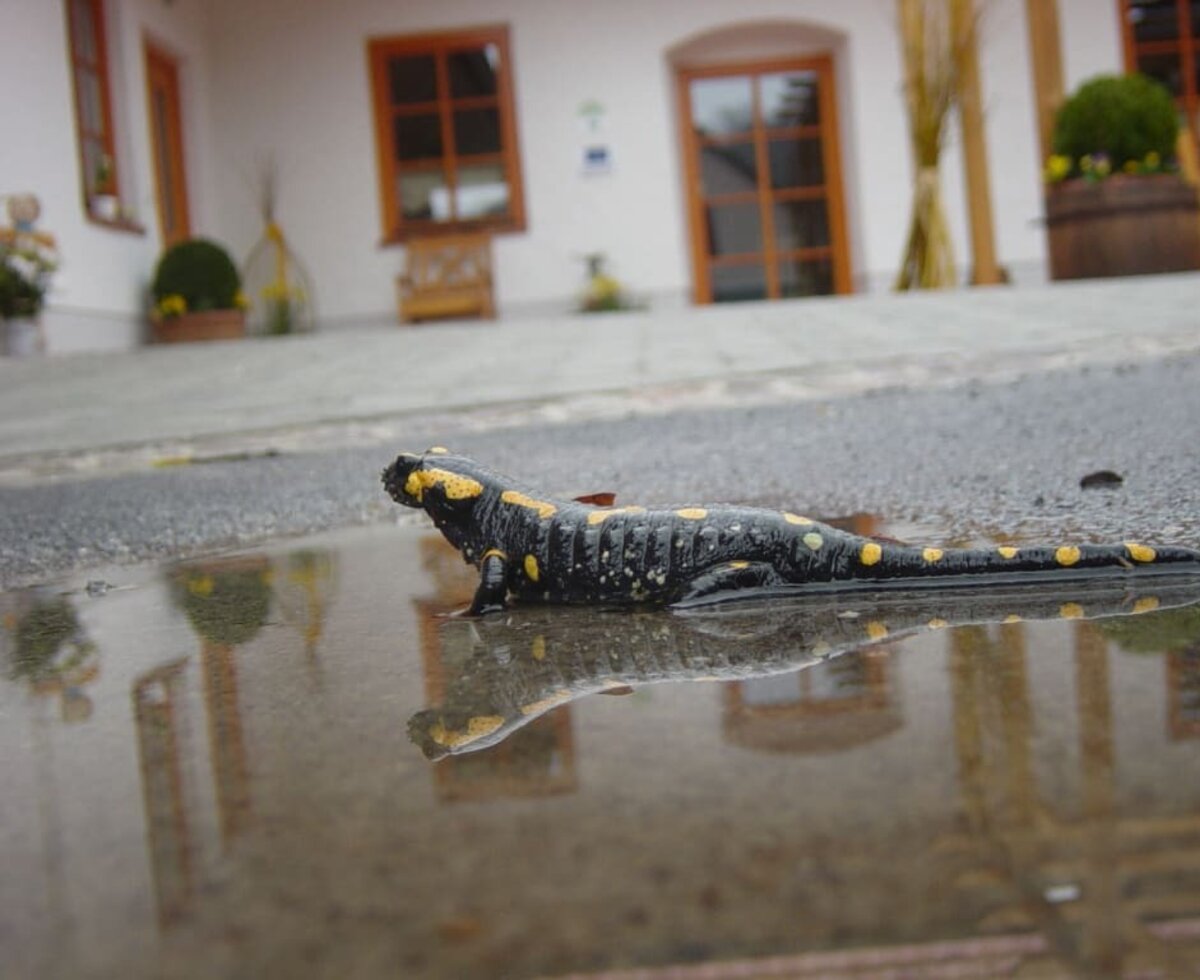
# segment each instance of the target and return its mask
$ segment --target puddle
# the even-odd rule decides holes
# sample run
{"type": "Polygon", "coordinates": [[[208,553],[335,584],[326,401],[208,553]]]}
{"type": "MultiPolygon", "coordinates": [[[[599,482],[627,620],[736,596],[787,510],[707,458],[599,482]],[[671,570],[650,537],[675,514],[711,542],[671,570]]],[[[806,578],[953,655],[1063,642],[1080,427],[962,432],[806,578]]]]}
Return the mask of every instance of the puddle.
{"type": "Polygon", "coordinates": [[[1200,969],[1200,590],[1028,592],[861,596],[770,606],[731,605],[679,614],[525,608],[480,622],[442,616],[470,600],[475,575],[431,533],[410,527],[361,529],[169,569],[121,569],[62,588],[1,594],[0,933],[8,975],[23,977],[171,976],[610,977],[874,976],[1184,976],[1200,969]]]}

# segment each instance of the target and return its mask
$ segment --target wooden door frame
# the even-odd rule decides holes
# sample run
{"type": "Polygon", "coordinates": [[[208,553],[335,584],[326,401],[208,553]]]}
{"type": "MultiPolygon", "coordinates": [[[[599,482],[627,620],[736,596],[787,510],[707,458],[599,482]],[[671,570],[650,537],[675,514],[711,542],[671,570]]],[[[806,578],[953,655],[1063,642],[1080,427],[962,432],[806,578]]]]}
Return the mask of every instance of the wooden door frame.
{"type": "MultiPolygon", "coordinates": [[[[689,239],[693,274],[692,299],[695,304],[712,304],[711,287],[705,243],[706,229],[698,165],[698,142],[691,120],[689,85],[694,79],[741,75],[753,76],[785,71],[813,71],[817,73],[823,168],[826,176],[824,187],[829,214],[831,260],[833,264],[834,294],[852,293],[852,285],[840,147],[840,126],[835,95],[836,80],[832,52],[793,58],[773,58],[690,67],[686,65],[674,65],[680,146],[683,152],[685,208],[688,215],[689,239]]],[[[762,211],[764,271],[768,285],[778,280],[778,261],[772,235],[773,219],[769,205],[759,204],[762,211]]],[[[754,119],[750,137],[756,148],[756,156],[762,156],[761,119],[756,95],[754,119]]],[[[765,173],[763,160],[756,160],[760,174],[765,173]]]]}
{"type": "Polygon", "coordinates": [[[147,121],[149,125],[155,187],[155,199],[160,237],[164,248],[190,235],[191,223],[184,139],[183,112],[180,76],[180,59],[168,48],[158,43],[148,35],[143,35],[143,48],[147,109],[147,121]],[[161,159],[154,101],[154,74],[151,66],[157,62],[171,73],[173,91],[167,109],[173,120],[173,133],[169,135],[169,145],[166,149],[178,178],[174,203],[176,213],[181,215],[182,234],[169,237],[164,222],[163,196],[164,186],[160,163],[161,159]]]}

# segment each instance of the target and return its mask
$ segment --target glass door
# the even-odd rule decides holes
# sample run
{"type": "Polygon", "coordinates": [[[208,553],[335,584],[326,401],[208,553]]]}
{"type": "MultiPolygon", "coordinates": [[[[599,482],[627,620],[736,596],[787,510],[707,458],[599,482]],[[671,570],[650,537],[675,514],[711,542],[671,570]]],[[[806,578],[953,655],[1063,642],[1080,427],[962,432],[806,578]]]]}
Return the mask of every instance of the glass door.
{"type": "Polygon", "coordinates": [[[850,291],[830,62],[827,57],[802,61],[684,70],[679,77],[684,126],[689,209],[691,220],[696,302],[704,303],[808,296],[850,291]]]}

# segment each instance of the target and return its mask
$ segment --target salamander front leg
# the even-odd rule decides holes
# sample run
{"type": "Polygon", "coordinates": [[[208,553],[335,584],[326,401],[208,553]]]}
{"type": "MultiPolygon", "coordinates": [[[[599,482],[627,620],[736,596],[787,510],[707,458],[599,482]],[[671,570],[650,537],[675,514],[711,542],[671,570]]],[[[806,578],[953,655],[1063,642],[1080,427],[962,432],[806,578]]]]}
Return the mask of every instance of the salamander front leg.
{"type": "Polygon", "coordinates": [[[503,611],[506,607],[507,588],[506,581],[507,555],[497,549],[491,549],[484,554],[480,564],[480,582],[469,610],[470,615],[479,616],[490,612],[503,611]]]}

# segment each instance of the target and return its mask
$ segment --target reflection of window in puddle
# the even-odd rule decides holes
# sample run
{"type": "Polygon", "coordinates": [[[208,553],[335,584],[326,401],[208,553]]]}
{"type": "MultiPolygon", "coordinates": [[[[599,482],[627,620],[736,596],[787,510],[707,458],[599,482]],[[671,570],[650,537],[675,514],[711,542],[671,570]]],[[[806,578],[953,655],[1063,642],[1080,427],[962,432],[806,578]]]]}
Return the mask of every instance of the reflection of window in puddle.
{"type": "Polygon", "coordinates": [[[891,694],[889,672],[890,650],[877,648],[867,651],[854,651],[812,667],[791,673],[750,679],[726,685],[723,730],[730,742],[757,750],[808,753],[834,751],[872,742],[902,727],[900,710],[891,694]]]}
{"type": "Polygon", "coordinates": [[[1168,656],[1168,687],[1170,730],[1172,739],[1200,738],[1200,645],[1172,652],[1168,656]]]}

